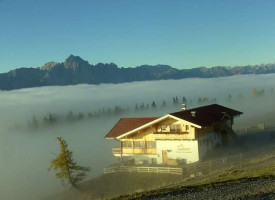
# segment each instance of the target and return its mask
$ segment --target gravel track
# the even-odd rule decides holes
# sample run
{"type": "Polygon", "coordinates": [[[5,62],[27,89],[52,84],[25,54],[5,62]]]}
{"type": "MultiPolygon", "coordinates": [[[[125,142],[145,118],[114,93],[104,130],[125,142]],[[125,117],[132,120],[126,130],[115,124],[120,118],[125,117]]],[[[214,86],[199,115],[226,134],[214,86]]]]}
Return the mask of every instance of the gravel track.
{"type": "Polygon", "coordinates": [[[191,187],[184,189],[179,189],[179,191],[176,191],[165,194],[154,195],[146,197],[138,198],[138,200],[182,200],[180,199],[187,200],[220,200],[218,199],[227,200],[231,199],[250,200],[275,200],[275,177],[274,177],[244,179],[238,182],[227,183],[220,185],[209,185],[200,188],[196,187],[191,187]]]}

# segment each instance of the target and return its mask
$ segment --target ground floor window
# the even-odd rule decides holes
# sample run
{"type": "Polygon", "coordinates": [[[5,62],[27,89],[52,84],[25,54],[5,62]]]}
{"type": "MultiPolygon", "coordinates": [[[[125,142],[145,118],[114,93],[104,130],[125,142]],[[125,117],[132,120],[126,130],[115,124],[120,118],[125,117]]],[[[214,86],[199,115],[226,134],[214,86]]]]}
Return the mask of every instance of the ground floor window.
{"type": "Polygon", "coordinates": [[[146,142],[147,148],[148,149],[156,149],[156,142],[154,141],[148,141],[146,142]]]}

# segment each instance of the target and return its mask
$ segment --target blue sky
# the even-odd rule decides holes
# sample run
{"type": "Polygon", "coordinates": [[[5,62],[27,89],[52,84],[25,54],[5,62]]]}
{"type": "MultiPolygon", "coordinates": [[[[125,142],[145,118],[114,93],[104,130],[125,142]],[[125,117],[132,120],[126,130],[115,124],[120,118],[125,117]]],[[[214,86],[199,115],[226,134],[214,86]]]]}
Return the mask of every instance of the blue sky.
{"type": "Polygon", "coordinates": [[[4,72],[21,67],[38,67],[49,61],[63,62],[70,54],[78,55],[92,64],[100,62],[113,62],[122,67],[133,67],[144,64],[168,64],[179,69],[203,66],[209,67],[221,65],[226,66],[267,63],[275,63],[275,1],[268,0],[154,0],[56,0],[0,0],[0,72],[4,72]]]}

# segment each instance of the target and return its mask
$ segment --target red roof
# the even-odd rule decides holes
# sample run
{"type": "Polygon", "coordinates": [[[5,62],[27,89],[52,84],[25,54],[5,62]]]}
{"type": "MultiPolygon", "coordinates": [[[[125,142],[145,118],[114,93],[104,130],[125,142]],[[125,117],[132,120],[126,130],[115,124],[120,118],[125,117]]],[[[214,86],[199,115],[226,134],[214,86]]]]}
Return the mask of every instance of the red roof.
{"type": "Polygon", "coordinates": [[[143,117],[139,118],[121,118],[117,123],[109,132],[105,137],[106,138],[115,138],[127,132],[135,129],[141,126],[159,118],[160,117],[143,117]]]}

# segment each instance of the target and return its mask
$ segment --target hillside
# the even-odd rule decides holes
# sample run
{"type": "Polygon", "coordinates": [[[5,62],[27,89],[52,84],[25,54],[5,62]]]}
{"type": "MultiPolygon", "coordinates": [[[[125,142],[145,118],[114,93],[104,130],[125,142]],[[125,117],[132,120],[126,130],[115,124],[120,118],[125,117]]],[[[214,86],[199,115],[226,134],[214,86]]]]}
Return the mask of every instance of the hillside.
{"type": "MultiPolygon", "coordinates": [[[[208,172],[203,169],[201,163],[199,170],[203,173],[185,173],[182,175],[162,174],[129,172],[122,172],[103,174],[95,178],[85,182],[80,185],[81,190],[69,189],[59,194],[53,195],[44,199],[45,200],[83,200],[102,199],[123,200],[146,199],[150,200],[157,199],[200,199],[199,197],[205,197],[201,199],[210,199],[217,197],[216,199],[232,199],[236,198],[241,199],[246,196],[271,195],[275,190],[274,178],[275,174],[274,155],[274,145],[271,141],[262,148],[258,148],[254,152],[248,151],[244,153],[240,161],[230,159],[230,156],[227,157],[228,163],[222,166],[209,168],[208,172]]],[[[240,148],[236,143],[235,152],[231,153],[243,152],[243,146],[248,146],[249,141],[243,142],[240,148]]],[[[229,147],[220,150],[228,153],[229,147]]],[[[254,146],[255,143],[251,143],[251,147],[254,146]]],[[[257,134],[254,139],[260,136],[257,134]]],[[[249,138],[252,136],[243,136],[249,138]]],[[[210,162],[208,160],[204,162],[210,162]]]]}
{"type": "Polygon", "coordinates": [[[180,196],[183,195],[187,199],[198,199],[198,197],[206,197],[202,199],[210,199],[218,195],[226,199],[238,198],[249,195],[252,196],[274,193],[275,188],[274,181],[274,156],[270,156],[264,158],[256,157],[250,162],[241,166],[230,166],[220,169],[215,169],[212,173],[205,175],[192,178],[183,176],[164,174],[130,173],[123,172],[119,173],[107,174],[102,175],[92,180],[86,182],[81,185],[81,190],[68,189],[62,193],[45,198],[44,200],[76,200],[109,199],[116,200],[153,199],[184,199],[180,196]]]}
{"type": "Polygon", "coordinates": [[[167,65],[158,65],[154,66],[148,65],[144,65],[132,68],[119,68],[116,64],[112,63],[107,64],[99,63],[95,65],[92,65],[78,56],[70,55],[63,63],[49,62],[44,65],[44,66],[36,68],[21,68],[10,71],[9,72],[0,74],[0,90],[9,90],[34,87],[47,86],[55,86],[83,84],[120,83],[137,81],[158,80],[194,78],[210,78],[249,74],[264,74],[275,73],[275,64],[271,64],[250,66],[225,67],[219,66],[210,68],[202,67],[190,69],[184,69],[180,70],[167,65]]]}

